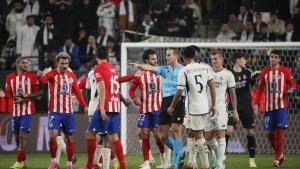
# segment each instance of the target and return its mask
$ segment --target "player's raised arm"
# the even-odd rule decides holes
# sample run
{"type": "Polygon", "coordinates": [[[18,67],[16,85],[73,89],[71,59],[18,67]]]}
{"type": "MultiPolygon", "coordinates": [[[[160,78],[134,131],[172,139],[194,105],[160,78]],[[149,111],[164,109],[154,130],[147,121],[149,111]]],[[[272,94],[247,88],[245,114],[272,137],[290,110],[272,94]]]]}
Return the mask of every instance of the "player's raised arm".
{"type": "Polygon", "coordinates": [[[150,71],[156,73],[158,72],[158,67],[147,64],[143,64],[133,63],[129,63],[129,65],[130,65],[134,68],[138,68],[143,70],[150,71]]]}

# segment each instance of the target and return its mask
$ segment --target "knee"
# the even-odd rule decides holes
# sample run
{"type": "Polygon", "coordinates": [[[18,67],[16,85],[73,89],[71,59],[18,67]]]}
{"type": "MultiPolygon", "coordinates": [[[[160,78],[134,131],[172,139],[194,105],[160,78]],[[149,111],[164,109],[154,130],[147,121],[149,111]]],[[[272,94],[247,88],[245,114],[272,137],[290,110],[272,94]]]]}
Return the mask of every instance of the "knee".
{"type": "Polygon", "coordinates": [[[86,131],[85,136],[86,139],[96,139],[96,135],[95,132],[90,131],[86,131]]]}
{"type": "Polygon", "coordinates": [[[207,144],[204,138],[200,138],[202,139],[198,139],[196,142],[196,145],[200,151],[206,151],[207,147],[207,144]]]}

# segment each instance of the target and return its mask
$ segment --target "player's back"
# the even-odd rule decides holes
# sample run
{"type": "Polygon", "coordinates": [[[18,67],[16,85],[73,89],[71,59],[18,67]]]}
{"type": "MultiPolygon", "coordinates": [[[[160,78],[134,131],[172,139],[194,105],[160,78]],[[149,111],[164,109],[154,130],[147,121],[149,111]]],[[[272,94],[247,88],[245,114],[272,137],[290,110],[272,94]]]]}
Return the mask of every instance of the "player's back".
{"type": "Polygon", "coordinates": [[[119,89],[118,74],[116,68],[111,64],[106,61],[105,61],[100,64],[94,69],[94,74],[97,82],[102,81],[104,81],[105,85],[105,111],[108,112],[119,112],[120,110],[120,96],[119,89]]]}
{"type": "Polygon", "coordinates": [[[186,88],[188,95],[188,113],[191,114],[203,114],[208,113],[209,110],[207,98],[207,82],[212,79],[211,73],[212,71],[208,64],[201,63],[191,63],[186,66],[179,71],[184,74],[184,75],[182,80],[182,75],[179,80],[182,81],[186,81],[186,88]]]}

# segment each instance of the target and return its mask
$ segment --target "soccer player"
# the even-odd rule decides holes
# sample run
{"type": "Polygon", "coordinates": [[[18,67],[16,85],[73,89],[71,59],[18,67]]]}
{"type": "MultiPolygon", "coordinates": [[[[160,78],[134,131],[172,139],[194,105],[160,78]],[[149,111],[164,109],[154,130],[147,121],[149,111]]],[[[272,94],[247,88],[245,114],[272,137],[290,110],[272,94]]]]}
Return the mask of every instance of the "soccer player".
{"type": "MultiPolygon", "coordinates": [[[[87,164],[83,168],[91,169],[92,168],[99,168],[99,166],[93,166],[94,154],[96,147],[96,133],[108,134],[109,140],[111,140],[117,156],[119,160],[120,169],[126,169],[126,166],[124,158],[123,149],[122,145],[118,137],[118,133],[120,132],[120,103],[119,82],[119,78],[116,70],[114,66],[107,61],[107,52],[104,46],[97,48],[97,58],[98,66],[94,70],[94,75],[97,83],[98,89],[99,101],[97,109],[94,113],[90,121],[88,128],[86,132],[87,147],[88,159],[87,164]]],[[[102,148],[101,152],[103,157],[103,169],[108,169],[109,165],[110,153],[111,155],[110,149],[106,148],[102,148]]]]}
{"type": "Polygon", "coordinates": [[[191,118],[189,135],[192,135],[194,139],[193,146],[194,147],[196,154],[199,150],[200,157],[202,162],[202,169],[209,169],[208,153],[206,142],[204,138],[204,130],[205,124],[208,118],[209,114],[214,114],[216,110],[215,111],[216,96],[214,84],[214,81],[212,77],[212,71],[209,65],[202,63],[195,63],[196,51],[193,46],[189,46],[184,49],[184,60],[187,65],[179,71],[178,76],[178,86],[177,91],[175,95],[171,104],[168,109],[168,113],[172,113],[176,105],[179,101],[185,88],[187,90],[188,100],[188,108],[187,112],[191,118]],[[208,103],[207,86],[209,89],[212,103],[210,108],[208,103]]]}
{"type": "MultiPolygon", "coordinates": [[[[158,135],[158,120],[161,101],[162,98],[161,93],[161,77],[149,71],[144,71],[140,70],[142,75],[138,78],[134,79],[131,85],[129,90],[129,94],[135,105],[140,106],[140,113],[138,119],[138,126],[140,129],[140,133],[142,137],[142,150],[144,159],[144,163],[139,167],[142,169],[150,169],[149,157],[150,145],[150,130],[153,130],[154,135],[158,148],[159,148],[163,166],[163,168],[167,168],[169,166],[165,166],[166,156],[164,152],[164,144],[161,140],[158,135]],[[137,88],[139,88],[140,94],[140,99],[136,97],[135,92],[137,88]]],[[[149,49],[143,52],[143,61],[147,64],[153,66],[157,66],[157,56],[154,50],[149,49]]]]}
{"type": "Polygon", "coordinates": [[[74,152],[74,139],[72,135],[75,130],[75,122],[72,105],[72,93],[74,93],[81,104],[84,108],[84,111],[87,112],[87,106],[85,101],[80,91],[78,86],[76,77],[74,73],[68,70],[71,61],[71,57],[66,53],[61,53],[57,55],[56,60],[58,67],[45,74],[43,74],[40,78],[41,83],[48,83],[49,102],[48,107],[49,113],[48,117],[49,119],[48,126],[50,139],[49,141],[49,145],[51,157],[51,161],[49,165],[48,169],[56,169],[58,166],[56,159],[57,146],[57,140],[58,132],[61,128],[66,138],[67,164],[67,169],[73,169],[73,165],[72,163],[74,152]]]}
{"type": "Polygon", "coordinates": [[[17,159],[14,165],[9,168],[13,169],[17,169],[26,168],[26,155],[25,150],[27,137],[31,129],[31,125],[32,117],[35,113],[35,104],[34,97],[40,96],[36,94],[39,90],[39,82],[37,76],[33,73],[28,71],[28,60],[24,57],[18,57],[16,61],[16,71],[7,75],[6,79],[6,83],[5,94],[8,99],[12,98],[13,100],[11,127],[12,127],[12,131],[15,137],[17,147],[17,151],[16,153],[17,159]]]}
{"type": "Polygon", "coordinates": [[[178,60],[179,54],[179,50],[175,48],[168,48],[166,52],[166,59],[168,65],[155,67],[148,64],[143,64],[131,63],[130,65],[138,68],[156,73],[157,75],[161,75],[162,79],[162,86],[163,96],[161,104],[161,111],[159,114],[159,131],[161,138],[168,147],[173,150],[173,154],[172,167],[176,168],[179,164],[182,165],[182,158],[184,156],[181,150],[182,149],[181,130],[181,126],[183,122],[185,111],[185,102],[184,104],[185,96],[185,92],[183,95],[178,104],[176,105],[175,110],[172,114],[167,113],[167,109],[170,105],[176,92],[178,79],[178,73],[181,68],[183,68],[183,65],[179,64],[178,60]],[[169,138],[170,126],[172,131],[173,136],[169,138]]]}
{"type": "Polygon", "coordinates": [[[255,150],[256,146],[255,142],[254,131],[255,124],[254,123],[254,113],[252,107],[252,100],[251,96],[250,85],[254,85],[256,81],[256,78],[259,73],[257,72],[252,73],[252,71],[246,68],[246,64],[247,60],[243,54],[237,54],[233,56],[232,61],[234,65],[231,71],[233,74],[235,79],[236,87],[235,85],[237,100],[237,111],[242,124],[244,129],[245,129],[247,137],[247,146],[250,159],[249,160],[249,164],[251,168],[253,168],[257,167],[255,161],[255,150]]]}
{"type": "Polygon", "coordinates": [[[225,135],[225,130],[227,129],[227,125],[228,117],[226,103],[226,92],[228,88],[233,110],[232,112],[234,120],[238,121],[239,117],[237,112],[237,108],[236,103],[237,105],[235,90],[235,80],[233,74],[228,70],[223,67],[223,53],[217,50],[212,52],[211,57],[212,66],[214,83],[216,92],[216,111],[215,115],[210,117],[207,122],[205,128],[205,137],[207,142],[211,149],[213,154],[216,154],[217,160],[216,169],[224,169],[225,165],[223,164],[225,155],[226,144],[225,135]],[[215,135],[218,139],[216,141],[215,135]]]}
{"type": "Polygon", "coordinates": [[[266,95],[265,99],[266,106],[265,104],[264,122],[264,126],[267,135],[270,141],[271,145],[275,152],[275,158],[273,162],[274,167],[280,167],[285,158],[283,154],[284,138],[284,131],[287,127],[288,117],[288,103],[286,94],[294,91],[296,87],[295,83],[289,69],[281,65],[280,66],[281,57],[281,53],[277,50],[273,50],[270,54],[270,66],[264,68],[261,73],[256,96],[255,98],[254,105],[255,112],[258,113],[260,99],[263,91],[264,91],[266,95]]]}

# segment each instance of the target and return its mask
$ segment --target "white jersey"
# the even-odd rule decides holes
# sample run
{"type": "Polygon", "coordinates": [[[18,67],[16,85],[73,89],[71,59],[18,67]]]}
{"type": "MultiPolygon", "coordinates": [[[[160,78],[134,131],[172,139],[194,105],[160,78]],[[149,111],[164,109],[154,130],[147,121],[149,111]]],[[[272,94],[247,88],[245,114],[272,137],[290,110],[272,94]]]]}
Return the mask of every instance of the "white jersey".
{"type": "Polygon", "coordinates": [[[99,101],[98,91],[97,88],[97,84],[94,74],[94,70],[91,70],[88,74],[86,86],[86,89],[90,89],[91,90],[90,93],[90,97],[91,97],[88,108],[88,116],[92,116],[95,111],[96,111],[99,101]]]}
{"type": "Polygon", "coordinates": [[[207,98],[208,96],[206,91],[207,89],[207,82],[212,79],[212,70],[209,65],[202,63],[191,63],[181,69],[178,74],[178,89],[184,90],[185,88],[187,91],[188,98],[187,109],[187,113],[191,114],[192,115],[198,115],[205,114],[209,112],[209,107],[207,98]]]}
{"type": "MultiPolygon", "coordinates": [[[[226,110],[226,92],[228,88],[236,87],[235,86],[235,80],[234,76],[231,71],[228,70],[224,68],[221,71],[217,72],[213,72],[213,79],[215,83],[216,99],[216,106],[217,110],[226,110]]],[[[208,98],[209,100],[209,105],[211,105],[211,100],[209,96],[208,98]]],[[[210,94],[208,95],[210,96],[210,94]]],[[[209,91],[208,92],[209,94],[209,91]]]]}

